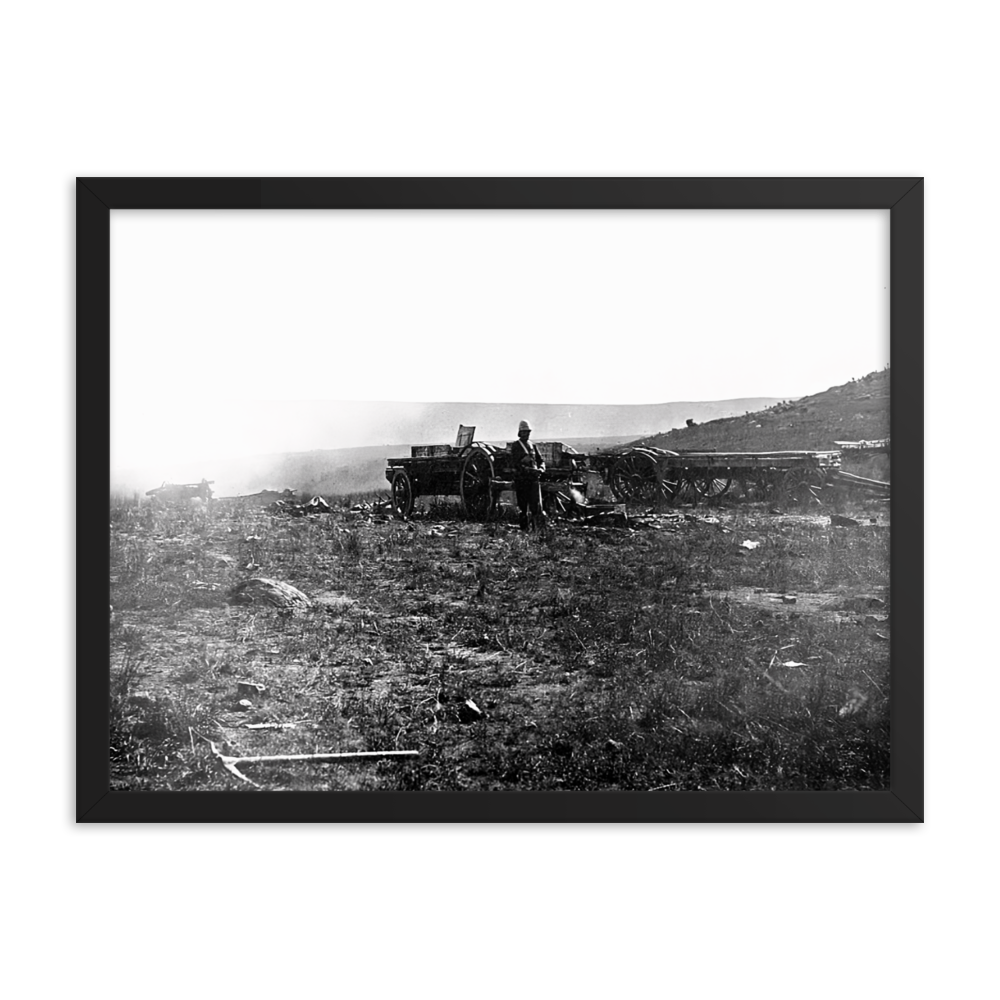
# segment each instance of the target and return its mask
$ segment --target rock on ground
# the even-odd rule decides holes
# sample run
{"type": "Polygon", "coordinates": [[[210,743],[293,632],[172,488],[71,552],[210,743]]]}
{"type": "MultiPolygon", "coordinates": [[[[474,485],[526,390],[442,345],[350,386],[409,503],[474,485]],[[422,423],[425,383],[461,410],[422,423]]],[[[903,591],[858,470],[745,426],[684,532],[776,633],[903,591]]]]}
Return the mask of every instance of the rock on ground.
{"type": "Polygon", "coordinates": [[[235,587],[228,595],[229,602],[233,604],[252,604],[265,603],[280,608],[290,609],[311,607],[311,601],[305,594],[294,587],[281,581],[264,578],[254,578],[235,587]]]}

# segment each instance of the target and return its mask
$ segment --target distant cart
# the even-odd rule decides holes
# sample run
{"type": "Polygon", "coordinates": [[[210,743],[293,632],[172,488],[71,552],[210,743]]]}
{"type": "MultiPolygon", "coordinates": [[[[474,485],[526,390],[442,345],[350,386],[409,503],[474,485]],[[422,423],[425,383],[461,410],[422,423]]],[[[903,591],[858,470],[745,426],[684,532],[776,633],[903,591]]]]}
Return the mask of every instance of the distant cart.
{"type": "Polygon", "coordinates": [[[200,483],[182,484],[173,484],[164,482],[160,487],[147,491],[146,496],[155,497],[161,500],[180,500],[198,498],[206,501],[211,499],[213,495],[211,486],[215,482],[202,479],[200,483]]]}
{"type": "Polygon", "coordinates": [[[883,438],[885,439],[853,441],[835,441],[834,444],[843,451],[866,454],[879,453],[889,454],[891,450],[891,443],[890,438],[883,438]]]}
{"type": "Polygon", "coordinates": [[[652,502],[660,500],[672,503],[684,493],[697,499],[711,500],[719,498],[733,490],[750,499],[806,498],[834,478],[841,465],[841,453],[837,451],[710,452],[681,452],[639,447],[588,456],[590,467],[599,472],[618,501],[652,502]]]}
{"type": "MultiPolygon", "coordinates": [[[[455,445],[413,446],[409,457],[387,458],[386,478],[390,484],[392,513],[398,518],[407,518],[412,512],[415,500],[422,496],[454,496],[459,498],[464,512],[468,517],[483,520],[495,514],[502,492],[513,489],[513,462],[509,443],[506,448],[474,440],[476,427],[460,426],[455,445]]],[[[571,490],[586,495],[587,483],[582,471],[587,458],[559,442],[538,442],[536,445],[546,464],[546,471],[541,474],[540,483],[544,505],[551,510],[571,490]]]]}

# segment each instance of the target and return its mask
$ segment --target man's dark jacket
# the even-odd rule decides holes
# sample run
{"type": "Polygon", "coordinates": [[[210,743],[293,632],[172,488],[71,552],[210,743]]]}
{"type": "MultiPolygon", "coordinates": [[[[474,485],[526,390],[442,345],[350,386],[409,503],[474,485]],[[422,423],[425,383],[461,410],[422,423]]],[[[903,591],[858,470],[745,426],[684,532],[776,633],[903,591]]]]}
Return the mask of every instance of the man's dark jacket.
{"type": "Polygon", "coordinates": [[[529,481],[536,481],[539,472],[544,470],[544,462],[536,446],[530,442],[526,443],[519,438],[511,444],[511,451],[514,469],[514,480],[529,481]]]}

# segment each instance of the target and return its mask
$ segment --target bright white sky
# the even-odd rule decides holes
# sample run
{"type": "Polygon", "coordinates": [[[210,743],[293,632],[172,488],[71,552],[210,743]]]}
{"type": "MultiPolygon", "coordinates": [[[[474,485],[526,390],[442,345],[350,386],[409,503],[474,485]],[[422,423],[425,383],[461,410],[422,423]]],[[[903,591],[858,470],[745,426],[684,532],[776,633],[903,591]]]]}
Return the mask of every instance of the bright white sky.
{"type": "Polygon", "coordinates": [[[223,212],[112,211],[112,468],[122,468],[203,456],[232,456],[385,443],[337,420],[337,400],[642,403],[808,395],[884,366],[889,359],[889,213],[885,211],[403,211],[223,212]],[[329,419],[295,419],[295,400],[329,400],[329,419]],[[263,432],[260,420],[239,417],[265,409],[274,415],[263,432]]]}

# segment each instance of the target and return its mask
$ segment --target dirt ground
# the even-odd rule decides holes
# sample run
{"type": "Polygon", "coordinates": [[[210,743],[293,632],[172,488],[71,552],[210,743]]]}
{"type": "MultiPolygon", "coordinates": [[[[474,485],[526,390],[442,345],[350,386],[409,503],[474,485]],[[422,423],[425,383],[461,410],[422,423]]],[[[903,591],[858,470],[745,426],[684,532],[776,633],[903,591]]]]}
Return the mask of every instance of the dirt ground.
{"type": "Polygon", "coordinates": [[[481,525],[439,509],[402,523],[362,508],[296,518],[214,501],[207,509],[112,510],[112,678],[119,678],[120,733],[112,769],[119,788],[253,788],[219,769],[212,747],[233,756],[413,749],[415,761],[342,766],[303,763],[245,764],[246,775],[265,788],[578,788],[885,787],[888,772],[887,719],[889,622],[887,505],[861,501],[850,508],[857,526],[833,527],[827,508],[781,511],[750,503],[657,511],[630,507],[628,528],[560,522],[527,534],[506,519],[481,525]],[[235,585],[254,577],[282,580],[307,594],[311,605],[299,610],[229,601],[235,585]],[[260,695],[241,697],[240,681],[263,685],[260,695]]]}

